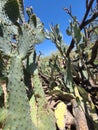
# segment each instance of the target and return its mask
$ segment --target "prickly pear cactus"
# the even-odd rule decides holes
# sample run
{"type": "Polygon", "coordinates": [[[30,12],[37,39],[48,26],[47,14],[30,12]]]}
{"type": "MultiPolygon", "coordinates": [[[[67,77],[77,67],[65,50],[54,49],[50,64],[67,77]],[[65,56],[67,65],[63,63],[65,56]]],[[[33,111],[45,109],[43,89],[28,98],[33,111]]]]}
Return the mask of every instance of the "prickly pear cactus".
{"type": "Polygon", "coordinates": [[[32,13],[29,18],[28,23],[21,23],[21,26],[17,21],[17,20],[19,17],[19,9],[18,5],[19,5],[18,0],[6,0],[2,1],[0,0],[0,25],[0,33],[1,31],[2,35],[0,35],[0,50],[2,53],[2,55],[9,57],[9,66],[8,70],[7,75],[6,75],[8,79],[7,88],[8,98],[8,102],[6,106],[7,110],[7,113],[5,121],[3,130],[36,130],[32,122],[30,114],[30,110],[29,103],[26,92],[26,87],[24,83],[23,68],[23,60],[33,51],[34,47],[34,45],[43,41],[44,37],[43,25],[40,20],[40,19],[36,17],[36,15],[33,16],[35,17],[31,17],[32,13]],[[18,26],[15,26],[17,25],[13,23],[16,22],[18,23],[18,26]],[[11,11],[13,7],[13,11],[14,13],[11,12],[11,11]],[[36,21],[36,28],[34,25],[36,21]],[[15,8],[14,10],[13,6],[14,4],[15,8]],[[10,25],[9,23],[10,21],[10,25]]]}
{"type": "Polygon", "coordinates": [[[49,107],[47,102],[45,96],[42,86],[41,81],[38,74],[38,70],[37,68],[34,72],[33,79],[33,81],[32,81],[34,85],[34,96],[32,96],[31,100],[32,100],[30,104],[31,104],[31,108],[32,110],[31,115],[32,113],[32,119],[35,125],[36,127],[37,125],[38,130],[49,130],[53,129],[51,130],[56,130],[55,122],[55,118],[53,113],[49,107]],[[34,115],[33,113],[34,111],[34,115]]]}
{"type": "Polygon", "coordinates": [[[22,61],[20,57],[13,56],[11,59],[10,70],[9,69],[8,82],[8,87],[7,85],[9,95],[8,102],[9,102],[8,105],[8,111],[6,120],[4,130],[20,130],[18,129],[24,130],[28,130],[26,129],[32,130],[33,128],[32,123],[30,117],[30,111],[28,101],[28,97],[27,99],[26,93],[25,86],[22,80],[23,73],[22,66],[22,61]]]}

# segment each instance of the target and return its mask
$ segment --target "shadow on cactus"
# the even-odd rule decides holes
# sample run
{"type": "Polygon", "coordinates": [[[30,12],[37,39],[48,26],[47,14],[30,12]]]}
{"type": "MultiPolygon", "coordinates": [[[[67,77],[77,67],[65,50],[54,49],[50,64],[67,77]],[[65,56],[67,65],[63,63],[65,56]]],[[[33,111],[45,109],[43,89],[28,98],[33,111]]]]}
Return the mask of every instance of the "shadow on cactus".
{"type": "MultiPolygon", "coordinates": [[[[26,87],[24,83],[24,78],[23,67],[25,63],[25,59],[34,51],[34,46],[44,40],[44,29],[43,24],[37,16],[32,12],[32,8],[28,8],[27,12],[28,14],[28,22],[21,21],[20,17],[23,12],[20,11],[20,5],[23,2],[19,3],[16,3],[19,1],[15,0],[13,1],[5,0],[4,2],[0,1],[0,20],[1,18],[0,25],[0,32],[2,32],[2,34],[0,36],[0,50],[3,56],[5,56],[9,57],[8,62],[7,72],[5,76],[8,78],[7,88],[7,92],[8,96],[7,103],[5,107],[5,109],[7,109],[6,115],[5,122],[3,122],[3,130],[36,130],[36,129],[31,119],[30,113],[30,109],[29,102],[26,91],[26,87]],[[8,25],[8,20],[11,23],[9,24],[8,25]],[[13,10],[13,11],[10,10],[13,8],[13,10]],[[14,5],[15,8],[14,9],[13,6],[14,5]],[[17,16],[16,14],[17,12],[17,16]]],[[[22,8],[24,6],[22,5],[21,5],[22,8]]],[[[33,58],[32,61],[33,63],[33,58]]]]}

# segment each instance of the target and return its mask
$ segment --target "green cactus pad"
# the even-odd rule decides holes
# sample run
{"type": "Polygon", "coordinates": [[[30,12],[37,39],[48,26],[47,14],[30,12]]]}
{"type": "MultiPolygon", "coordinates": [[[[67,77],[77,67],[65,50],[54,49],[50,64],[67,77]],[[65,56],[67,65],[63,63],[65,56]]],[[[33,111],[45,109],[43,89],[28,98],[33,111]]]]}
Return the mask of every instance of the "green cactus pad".
{"type": "Polygon", "coordinates": [[[26,93],[25,86],[23,82],[22,75],[23,74],[22,71],[22,62],[20,58],[18,57],[12,57],[11,62],[10,69],[8,77],[9,78],[7,87],[9,96],[8,101],[9,102],[8,109],[7,117],[5,123],[4,130],[32,130],[34,129],[33,124],[30,118],[30,109],[28,99],[26,93]]]}
{"type": "MultiPolygon", "coordinates": [[[[34,94],[37,107],[37,114],[36,112],[37,116],[36,114],[37,120],[37,124],[38,130],[56,130],[55,122],[55,118],[52,111],[48,106],[48,104],[45,98],[44,90],[43,90],[41,82],[38,74],[38,70],[35,70],[33,79],[34,83],[34,94]]],[[[35,105],[34,107],[33,105],[35,104],[32,104],[33,108],[32,106],[32,113],[33,113],[35,105]]],[[[34,119],[31,120],[35,121],[34,119]]]]}

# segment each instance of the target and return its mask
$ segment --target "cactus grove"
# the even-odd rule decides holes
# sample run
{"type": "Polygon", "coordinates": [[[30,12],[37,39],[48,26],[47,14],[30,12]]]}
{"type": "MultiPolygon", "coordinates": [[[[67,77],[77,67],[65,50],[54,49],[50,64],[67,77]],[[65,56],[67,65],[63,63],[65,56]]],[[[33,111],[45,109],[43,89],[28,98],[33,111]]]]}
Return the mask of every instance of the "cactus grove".
{"type": "Polygon", "coordinates": [[[72,19],[69,26],[66,30],[67,35],[71,36],[72,40],[69,46],[64,42],[63,38],[58,25],[50,26],[50,30],[44,30],[44,25],[38,17],[34,13],[31,7],[26,8],[26,12],[28,17],[29,18],[25,19],[24,12],[24,4],[23,0],[0,0],[0,130],[91,130],[98,130],[98,65],[98,25],[94,23],[97,18],[98,14],[98,1],[95,2],[96,6],[93,6],[94,0],[86,0],[86,7],[85,14],[80,25],[77,18],[72,15],[71,9],[64,8],[64,10],[72,19]],[[42,55],[37,56],[36,53],[35,45],[40,43],[44,41],[44,39],[48,39],[54,43],[58,50],[58,52],[50,56],[43,58],[39,57],[42,55]]]}

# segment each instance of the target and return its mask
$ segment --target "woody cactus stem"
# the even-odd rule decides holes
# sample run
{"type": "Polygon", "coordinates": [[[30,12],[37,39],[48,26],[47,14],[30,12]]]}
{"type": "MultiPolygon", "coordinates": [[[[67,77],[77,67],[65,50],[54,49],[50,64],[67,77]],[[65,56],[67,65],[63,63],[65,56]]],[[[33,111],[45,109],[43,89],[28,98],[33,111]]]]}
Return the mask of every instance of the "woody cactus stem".
{"type": "Polygon", "coordinates": [[[23,75],[22,62],[21,58],[19,57],[13,56],[11,59],[10,69],[8,77],[8,85],[7,87],[9,95],[9,99],[8,103],[9,101],[7,116],[5,123],[4,130],[32,130],[34,129],[32,125],[33,125],[30,117],[30,110],[28,100],[26,93],[25,86],[22,80],[23,75]]]}

